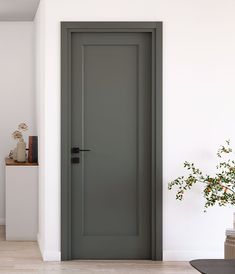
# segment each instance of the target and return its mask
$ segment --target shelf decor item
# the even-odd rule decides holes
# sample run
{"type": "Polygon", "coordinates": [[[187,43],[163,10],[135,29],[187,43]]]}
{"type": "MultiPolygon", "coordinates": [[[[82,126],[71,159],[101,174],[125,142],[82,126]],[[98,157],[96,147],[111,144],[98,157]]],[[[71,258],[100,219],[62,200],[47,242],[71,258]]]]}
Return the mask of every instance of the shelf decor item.
{"type": "MultiPolygon", "coordinates": [[[[168,189],[176,188],[176,199],[181,201],[184,196],[186,191],[190,190],[195,184],[203,184],[203,195],[205,199],[205,209],[209,207],[213,206],[217,204],[220,206],[235,205],[235,160],[231,159],[224,159],[216,166],[217,172],[212,176],[204,173],[196,167],[194,163],[185,162],[184,166],[189,172],[188,176],[182,176],[177,178],[173,181],[168,184],[168,189]]],[[[230,155],[233,151],[230,145],[230,141],[228,140],[225,145],[221,146],[217,152],[217,156],[222,159],[223,155],[230,155]]]]}
{"type": "Polygon", "coordinates": [[[28,158],[28,162],[31,163],[38,163],[38,136],[29,136],[29,145],[28,158]]]}
{"type": "Polygon", "coordinates": [[[17,162],[26,162],[26,144],[23,139],[24,138],[20,139],[19,140],[17,144],[17,156],[16,158],[17,162]]]}
{"type": "Polygon", "coordinates": [[[16,147],[13,152],[13,159],[17,161],[18,162],[26,162],[26,144],[24,141],[23,136],[23,132],[28,130],[28,126],[24,123],[20,123],[18,127],[18,130],[14,131],[12,135],[15,140],[18,140],[18,142],[16,147]]]}

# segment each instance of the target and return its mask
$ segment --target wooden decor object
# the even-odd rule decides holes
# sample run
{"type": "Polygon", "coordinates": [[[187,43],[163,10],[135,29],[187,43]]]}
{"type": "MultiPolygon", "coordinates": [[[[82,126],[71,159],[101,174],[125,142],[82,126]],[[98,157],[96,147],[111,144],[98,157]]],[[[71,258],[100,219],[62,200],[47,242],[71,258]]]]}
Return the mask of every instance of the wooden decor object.
{"type": "Polygon", "coordinates": [[[224,246],[224,258],[227,259],[235,259],[235,229],[227,229],[226,232],[226,238],[224,246]]]}
{"type": "Polygon", "coordinates": [[[29,146],[28,159],[29,163],[37,163],[38,161],[38,137],[36,136],[29,136],[29,146]]]}

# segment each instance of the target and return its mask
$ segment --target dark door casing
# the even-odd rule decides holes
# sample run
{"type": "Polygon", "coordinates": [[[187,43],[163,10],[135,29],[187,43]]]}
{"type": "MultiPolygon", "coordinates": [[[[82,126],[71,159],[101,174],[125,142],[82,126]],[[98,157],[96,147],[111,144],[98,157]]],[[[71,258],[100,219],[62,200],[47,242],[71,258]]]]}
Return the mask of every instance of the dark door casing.
{"type": "Polygon", "coordinates": [[[162,170],[161,147],[162,139],[161,118],[162,114],[161,89],[161,23],[62,23],[62,166],[61,202],[62,218],[61,228],[62,238],[62,259],[162,259],[162,188],[161,184],[162,170]],[[78,147],[90,150],[82,152],[75,149],[71,152],[71,147],[78,147]]]}

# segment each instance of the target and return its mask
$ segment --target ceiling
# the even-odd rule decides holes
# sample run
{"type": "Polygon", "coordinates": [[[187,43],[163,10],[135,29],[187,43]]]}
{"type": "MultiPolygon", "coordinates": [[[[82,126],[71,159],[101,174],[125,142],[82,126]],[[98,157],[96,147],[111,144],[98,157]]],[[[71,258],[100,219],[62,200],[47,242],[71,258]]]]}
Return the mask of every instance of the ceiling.
{"type": "Polygon", "coordinates": [[[0,0],[0,21],[31,21],[33,20],[37,10],[40,0],[0,0]]]}

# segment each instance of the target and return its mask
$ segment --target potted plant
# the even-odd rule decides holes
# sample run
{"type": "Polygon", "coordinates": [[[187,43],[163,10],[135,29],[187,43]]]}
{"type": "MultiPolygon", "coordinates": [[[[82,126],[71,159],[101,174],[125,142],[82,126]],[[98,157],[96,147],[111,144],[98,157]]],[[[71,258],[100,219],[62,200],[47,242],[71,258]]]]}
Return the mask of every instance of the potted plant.
{"type": "Polygon", "coordinates": [[[216,167],[217,171],[215,175],[213,176],[203,173],[200,169],[196,167],[194,163],[184,162],[184,166],[188,171],[188,175],[179,177],[174,180],[167,185],[169,190],[176,188],[176,199],[181,201],[187,191],[191,189],[195,184],[203,184],[203,195],[205,199],[205,209],[209,207],[213,206],[217,204],[220,206],[231,205],[235,205],[235,161],[231,159],[225,159],[222,157],[226,154],[227,155],[232,153],[232,149],[230,146],[230,141],[228,140],[225,145],[221,146],[217,152],[217,156],[221,159],[220,163],[216,167]]]}

